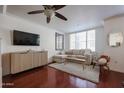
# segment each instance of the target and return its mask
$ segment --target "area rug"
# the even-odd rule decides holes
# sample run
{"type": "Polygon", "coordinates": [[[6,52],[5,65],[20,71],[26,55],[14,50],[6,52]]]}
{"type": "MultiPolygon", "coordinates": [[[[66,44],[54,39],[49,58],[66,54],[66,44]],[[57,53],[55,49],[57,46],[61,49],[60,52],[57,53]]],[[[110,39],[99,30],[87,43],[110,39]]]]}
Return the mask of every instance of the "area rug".
{"type": "Polygon", "coordinates": [[[81,78],[91,81],[95,83],[98,83],[99,81],[99,76],[100,68],[99,67],[95,67],[93,70],[92,66],[85,66],[84,71],[81,64],[72,62],[68,62],[67,64],[61,63],[53,63],[49,65],[49,66],[62,71],[66,72],[81,78]]]}

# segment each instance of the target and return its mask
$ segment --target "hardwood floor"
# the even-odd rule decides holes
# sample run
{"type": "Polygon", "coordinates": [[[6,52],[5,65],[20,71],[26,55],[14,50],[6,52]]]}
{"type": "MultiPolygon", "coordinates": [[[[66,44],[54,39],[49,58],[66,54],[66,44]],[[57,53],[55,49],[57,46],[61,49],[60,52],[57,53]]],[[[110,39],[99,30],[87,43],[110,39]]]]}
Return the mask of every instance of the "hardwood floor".
{"type": "Polygon", "coordinates": [[[4,88],[8,87],[15,88],[97,88],[95,87],[102,88],[121,88],[122,86],[122,81],[124,81],[124,74],[116,72],[110,71],[104,71],[100,76],[100,82],[97,84],[94,83],[77,77],[61,71],[55,69],[47,66],[43,66],[45,67],[41,67],[24,72],[18,74],[5,76],[3,78],[3,86],[4,88]]]}

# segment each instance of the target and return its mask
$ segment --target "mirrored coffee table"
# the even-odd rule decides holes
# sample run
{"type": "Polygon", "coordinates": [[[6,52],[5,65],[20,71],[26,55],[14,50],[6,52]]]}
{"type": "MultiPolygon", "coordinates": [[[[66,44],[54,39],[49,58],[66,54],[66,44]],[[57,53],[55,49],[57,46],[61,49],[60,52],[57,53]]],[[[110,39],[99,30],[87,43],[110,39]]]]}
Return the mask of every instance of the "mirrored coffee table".
{"type": "Polygon", "coordinates": [[[66,66],[66,64],[67,62],[72,61],[79,61],[76,63],[81,63],[84,71],[85,66],[84,68],[86,60],[84,59],[80,59],[75,57],[71,57],[65,56],[67,57],[63,57],[63,61],[66,66]]]}

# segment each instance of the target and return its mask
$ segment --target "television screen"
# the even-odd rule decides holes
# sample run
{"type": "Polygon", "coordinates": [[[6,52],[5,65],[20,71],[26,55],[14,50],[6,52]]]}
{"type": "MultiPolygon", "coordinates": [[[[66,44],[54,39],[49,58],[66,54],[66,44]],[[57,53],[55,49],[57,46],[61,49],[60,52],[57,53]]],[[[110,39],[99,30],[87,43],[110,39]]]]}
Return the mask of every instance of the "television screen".
{"type": "Polygon", "coordinates": [[[38,34],[34,34],[20,31],[14,30],[13,33],[13,45],[26,45],[35,46],[39,46],[40,44],[40,36],[38,34]]]}

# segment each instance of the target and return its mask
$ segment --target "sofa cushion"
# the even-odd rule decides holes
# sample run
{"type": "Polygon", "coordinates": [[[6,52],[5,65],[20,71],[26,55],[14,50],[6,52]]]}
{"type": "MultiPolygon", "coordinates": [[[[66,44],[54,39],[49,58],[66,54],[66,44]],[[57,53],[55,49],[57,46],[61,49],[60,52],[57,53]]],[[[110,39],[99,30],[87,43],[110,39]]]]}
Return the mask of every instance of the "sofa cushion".
{"type": "Polygon", "coordinates": [[[73,55],[80,55],[80,50],[76,49],[73,49],[75,50],[71,50],[73,51],[73,55]]]}
{"type": "Polygon", "coordinates": [[[80,55],[84,55],[85,51],[84,49],[80,49],[80,55]]]}
{"type": "Polygon", "coordinates": [[[65,52],[65,54],[70,55],[74,54],[73,53],[73,51],[71,50],[69,50],[65,52]]]}
{"type": "Polygon", "coordinates": [[[107,63],[107,60],[105,58],[101,58],[98,60],[98,64],[102,65],[103,64],[107,63]]]}

